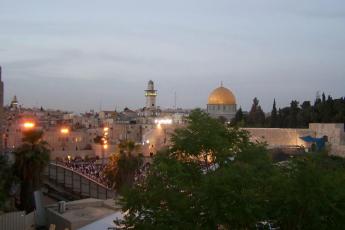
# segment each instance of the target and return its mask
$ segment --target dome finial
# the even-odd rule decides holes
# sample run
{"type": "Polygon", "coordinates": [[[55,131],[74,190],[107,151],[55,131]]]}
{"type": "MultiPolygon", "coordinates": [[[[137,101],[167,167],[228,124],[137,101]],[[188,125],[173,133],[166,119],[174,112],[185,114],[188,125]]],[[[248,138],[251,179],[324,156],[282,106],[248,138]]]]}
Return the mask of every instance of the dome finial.
{"type": "Polygon", "coordinates": [[[220,85],[221,85],[222,88],[223,86],[223,82],[222,80],[220,85]]]}

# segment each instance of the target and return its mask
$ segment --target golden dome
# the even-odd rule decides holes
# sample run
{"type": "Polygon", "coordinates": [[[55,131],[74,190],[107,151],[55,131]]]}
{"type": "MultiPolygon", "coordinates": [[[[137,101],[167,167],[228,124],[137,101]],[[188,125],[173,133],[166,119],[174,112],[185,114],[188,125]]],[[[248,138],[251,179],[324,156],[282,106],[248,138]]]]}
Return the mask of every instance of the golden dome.
{"type": "Polygon", "coordinates": [[[222,86],[217,88],[209,95],[208,100],[208,104],[215,105],[234,105],[236,104],[236,100],[234,94],[228,89],[222,86]]]}

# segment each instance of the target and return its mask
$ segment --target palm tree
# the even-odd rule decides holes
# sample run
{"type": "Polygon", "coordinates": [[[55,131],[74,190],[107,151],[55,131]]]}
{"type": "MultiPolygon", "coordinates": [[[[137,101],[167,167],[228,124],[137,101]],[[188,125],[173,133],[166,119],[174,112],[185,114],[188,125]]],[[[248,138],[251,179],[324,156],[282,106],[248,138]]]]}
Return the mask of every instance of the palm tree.
{"type": "Polygon", "coordinates": [[[137,152],[140,148],[140,145],[138,145],[134,142],[129,140],[124,140],[126,141],[121,141],[119,145],[118,146],[121,154],[122,153],[123,153],[127,155],[127,156],[131,156],[133,152],[137,152]]]}
{"type": "Polygon", "coordinates": [[[27,212],[31,212],[34,208],[34,203],[33,192],[36,190],[41,188],[42,180],[42,175],[43,171],[49,162],[50,156],[50,151],[47,146],[47,142],[42,140],[43,132],[39,130],[32,130],[24,132],[23,144],[14,150],[15,160],[14,168],[17,175],[21,181],[20,202],[20,208],[27,211],[27,212]]]}
{"type": "Polygon", "coordinates": [[[12,196],[11,190],[11,186],[15,183],[16,179],[13,175],[13,171],[11,166],[8,160],[7,156],[3,155],[0,154],[0,213],[14,210],[14,200],[12,196]]]}
{"type": "Polygon", "coordinates": [[[105,169],[105,173],[109,181],[113,184],[116,189],[120,190],[125,187],[129,187],[133,185],[135,174],[138,171],[142,164],[142,159],[137,155],[132,155],[139,150],[140,146],[136,144],[132,141],[122,141],[118,146],[120,150],[118,154],[114,154],[109,157],[108,163],[105,169]]]}

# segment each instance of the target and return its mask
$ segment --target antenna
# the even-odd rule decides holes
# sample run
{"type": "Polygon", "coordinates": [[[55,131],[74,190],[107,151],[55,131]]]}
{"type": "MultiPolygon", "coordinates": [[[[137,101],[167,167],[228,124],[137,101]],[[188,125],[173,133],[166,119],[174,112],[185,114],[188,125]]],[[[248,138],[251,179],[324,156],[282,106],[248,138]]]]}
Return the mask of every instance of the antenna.
{"type": "Polygon", "coordinates": [[[177,99],[176,92],[175,90],[174,95],[174,109],[176,110],[177,99]]]}

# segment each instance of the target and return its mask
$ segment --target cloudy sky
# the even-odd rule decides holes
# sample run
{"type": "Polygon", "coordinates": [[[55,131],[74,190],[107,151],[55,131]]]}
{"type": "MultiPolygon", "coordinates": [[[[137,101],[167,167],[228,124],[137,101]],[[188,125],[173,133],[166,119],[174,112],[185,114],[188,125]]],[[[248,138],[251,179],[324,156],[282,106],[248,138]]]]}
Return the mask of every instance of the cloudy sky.
{"type": "Polygon", "coordinates": [[[143,93],[148,80],[153,79],[159,92],[158,104],[164,107],[172,107],[174,103],[174,91],[177,95],[177,105],[184,108],[205,107],[209,93],[223,81],[225,86],[231,89],[237,97],[237,104],[248,110],[254,97],[258,97],[265,111],[271,110],[273,98],[277,100],[279,106],[286,106],[292,99],[303,100],[314,100],[317,90],[336,97],[345,96],[345,0],[339,0],[203,0],[175,0],[171,1],[153,0],[98,0],[61,0],[57,1],[37,0],[24,1],[18,0],[0,0],[0,64],[3,69],[3,80],[5,84],[5,104],[16,94],[24,106],[42,106],[52,108],[63,108],[79,112],[91,109],[120,109],[126,106],[137,108],[145,104],[143,93]]]}

